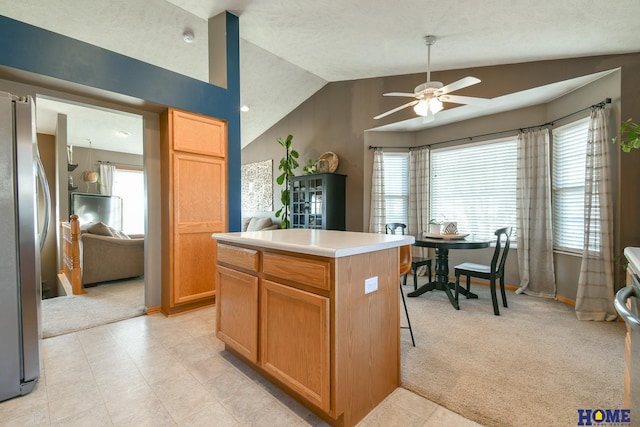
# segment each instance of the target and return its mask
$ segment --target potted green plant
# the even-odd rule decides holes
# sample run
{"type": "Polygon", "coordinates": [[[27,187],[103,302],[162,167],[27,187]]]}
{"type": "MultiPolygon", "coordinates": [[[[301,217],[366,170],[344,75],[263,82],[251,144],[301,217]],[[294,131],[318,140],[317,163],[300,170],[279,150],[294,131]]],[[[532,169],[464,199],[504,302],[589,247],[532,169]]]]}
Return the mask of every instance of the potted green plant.
{"type": "MultiPolygon", "coordinates": [[[[632,119],[628,119],[628,120],[622,123],[620,131],[621,137],[619,141],[620,142],[620,146],[623,152],[629,152],[633,149],[640,149],[640,126],[632,121],[632,119]]],[[[617,142],[617,138],[613,138],[613,143],[617,142]]]]}
{"type": "Polygon", "coordinates": [[[290,225],[289,217],[290,197],[289,181],[291,176],[295,176],[295,170],[299,165],[296,159],[299,157],[298,152],[292,148],[292,135],[288,135],[286,139],[277,138],[277,142],[286,149],[286,155],[280,160],[279,169],[281,173],[276,179],[277,185],[284,185],[281,191],[281,200],[282,206],[275,214],[276,217],[281,218],[281,227],[284,229],[288,229],[290,225]]]}
{"type": "Polygon", "coordinates": [[[303,168],[303,171],[308,175],[317,173],[317,162],[310,158],[307,163],[303,168]]]}

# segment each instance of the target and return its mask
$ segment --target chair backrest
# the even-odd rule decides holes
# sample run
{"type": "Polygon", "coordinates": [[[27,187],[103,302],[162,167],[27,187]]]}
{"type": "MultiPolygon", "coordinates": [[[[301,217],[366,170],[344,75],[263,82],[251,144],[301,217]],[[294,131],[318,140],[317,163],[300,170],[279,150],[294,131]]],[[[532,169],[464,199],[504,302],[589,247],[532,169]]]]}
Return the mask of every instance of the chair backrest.
{"type": "Polygon", "coordinates": [[[400,247],[399,256],[400,260],[399,261],[399,273],[401,276],[410,272],[411,270],[412,257],[411,252],[411,248],[408,244],[400,247]]]}
{"type": "Polygon", "coordinates": [[[401,234],[405,236],[406,229],[406,225],[402,223],[389,223],[385,225],[385,233],[388,234],[396,234],[397,230],[401,228],[401,234]]]}
{"type": "Polygon", "coordinates": [[[504,271],[504,269],[510,245],[510,235],[512,231],[512,227],[504,227],[496,230],[495,234],[497,238],[495,249],[491,264],[491,270],[494,274],[501,275],[504,271]],[[503,235],[504,237],[504,243],[503,240],[503,235]]]}

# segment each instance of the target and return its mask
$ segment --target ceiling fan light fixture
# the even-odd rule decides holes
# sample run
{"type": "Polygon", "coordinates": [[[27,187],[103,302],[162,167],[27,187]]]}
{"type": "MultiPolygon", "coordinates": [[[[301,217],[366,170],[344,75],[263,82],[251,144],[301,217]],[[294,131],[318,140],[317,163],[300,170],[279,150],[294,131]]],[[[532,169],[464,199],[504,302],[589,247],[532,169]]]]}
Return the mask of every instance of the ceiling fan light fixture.
{"type": "Polygon", "coordinates": [[[416,104],[413,108],[416,114],[420,116],[426,116],[429,114],[429,110],[430,106],[428,102],[423,99],[416,104]]]}
{"type": "Polygon", "coordinates": [[[435,114],[442,110],[443,109],[443,105],[441,101],[437,98],[435,97],[430,99],[429,103],[429,107],[432,113],[435,114]]]}
{"type": "Polygon", "coordinates": [[[431,81],[430,76],[430,53],[431,47],[436,41],[436,37],[432,35],[426,35],[424,39],[427,49],[427,81],[415,87],[414,93],[396,92],[384,93],[383,96],[393,96],[414,98],[414,100],[405,104],[387,111],[374,117],[374,119],[380,119],[408,107],[413,107],[416,114],[423,117],[425,122],[434,120],[434,115],[443,109],[442,101],[460,104],[477,104],[489,101],[488,99],[465,96],[449,95],[447,94],[481,82],[479,78],[468,76],[444,86],[442,82],[435,81],[431,81]]]}
{"type": "Polygon", "coordinates": [[[423,99],[418,102],[413,108],[416,114],[424,117],[430,115],[434,115],[443,109],[443,104],[439,99],[434,97],[428,100],[428,101],[423,99]]]}

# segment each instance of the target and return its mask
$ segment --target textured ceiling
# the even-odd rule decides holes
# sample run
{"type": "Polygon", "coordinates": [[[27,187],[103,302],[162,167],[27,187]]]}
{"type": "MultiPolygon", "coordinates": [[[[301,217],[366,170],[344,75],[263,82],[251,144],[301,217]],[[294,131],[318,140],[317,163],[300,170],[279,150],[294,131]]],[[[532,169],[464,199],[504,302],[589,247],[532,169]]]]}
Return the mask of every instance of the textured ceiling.
{"type": "MultiPolygon", "coordinates": [[[[294,109],[328,82],[413,73],[426,71],[426,48],[422,39],[428,33],[439,37],[432,50],[431,71],[594,55],[635,52],[640,51],[640,31],[629,31],[636,28],[640,5],[639,0],[619,0],[612,2],[585,0],[521,0],[514,2],[499,0],[406,0],[391,2],[384,0],[151,0],[106,0],[79,4],[76,0],[51,0],[44,2],[17,2],[13,0],[0,0],[0,9],[3,15],[54,31],[203,80],[207,80],[206,37],[207,19],[227,9],[240,17],[241,101],[252,108],[242,115],[242,145],[245,146],[294,109]],[[180,36],[186,27],[195,31],[195,43],[185,44],[180,36]]],[[[404,92],[412,88],[397,88],[404,92]]]]}

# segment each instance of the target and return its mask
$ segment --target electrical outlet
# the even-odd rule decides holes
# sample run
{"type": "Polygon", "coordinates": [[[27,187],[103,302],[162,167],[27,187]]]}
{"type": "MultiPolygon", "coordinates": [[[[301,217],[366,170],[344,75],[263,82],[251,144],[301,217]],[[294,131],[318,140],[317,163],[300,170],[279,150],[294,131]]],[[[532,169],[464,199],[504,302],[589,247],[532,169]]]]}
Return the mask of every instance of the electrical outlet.
{"type": "Polygon", "coordinates": [[[365,279],[365,294],[369,294],[370,293],[378,290],[378,277],[376,276],[371,278],[365,279]]]}

